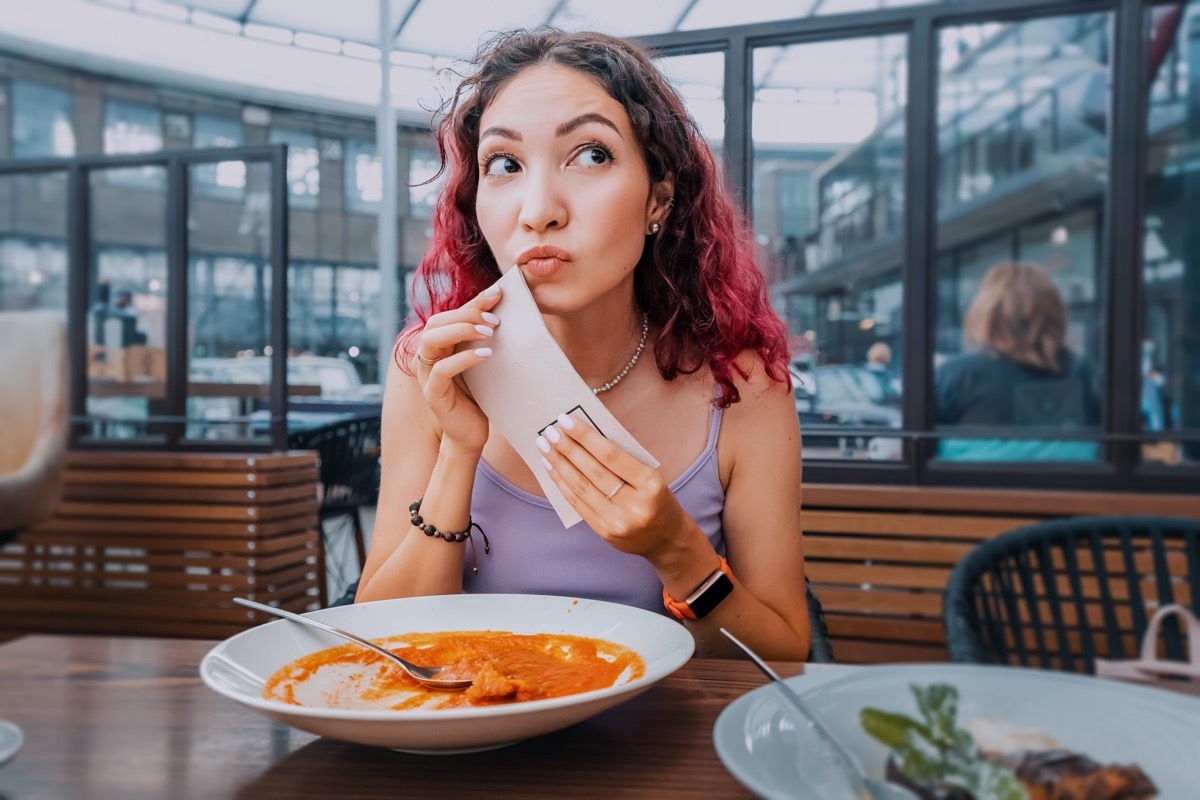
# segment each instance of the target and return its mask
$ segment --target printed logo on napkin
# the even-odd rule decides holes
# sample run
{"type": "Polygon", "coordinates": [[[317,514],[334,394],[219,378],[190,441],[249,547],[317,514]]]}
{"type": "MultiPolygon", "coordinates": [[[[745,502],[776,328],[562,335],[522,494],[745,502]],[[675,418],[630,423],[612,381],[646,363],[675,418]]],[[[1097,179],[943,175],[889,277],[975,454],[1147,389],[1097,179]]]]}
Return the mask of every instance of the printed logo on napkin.
{"type": "Polygon", "coordinates": [[[530,468],[566,528],[582,519],[557,488],[541,463],[541,453],[536,449],[535,438],[562,413],[586,417],[604,435],[643,464],[657,469],[659,464],[613,416],[578,374],[549,332],[519,269],[513,267],[495,284],[504,292],[494,311],[502,320],[493,338],[485,344],[493,349],[493,355],[465,372],[463,377],[472,395],[491,423],[509,442],[530,468]]]}

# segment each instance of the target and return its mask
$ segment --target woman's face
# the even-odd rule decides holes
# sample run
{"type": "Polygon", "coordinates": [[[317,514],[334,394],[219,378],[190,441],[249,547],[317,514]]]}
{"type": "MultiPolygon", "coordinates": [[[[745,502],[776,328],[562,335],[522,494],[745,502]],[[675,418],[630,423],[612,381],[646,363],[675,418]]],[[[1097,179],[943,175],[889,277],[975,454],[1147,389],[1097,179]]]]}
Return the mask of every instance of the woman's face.
{"type": "Polygon", "coordinates": [[[589,76],[562,66],[530,67],[513,78],[482,113],[478,148],[479,174],[476,209],[480,227],[502,272],[519,266],[543,313],[566,313],[579,309],[628,282],[641,255],[650,223],[659,220],[666,209],[651,194],[651,181],[625,109],[589,76]]]}

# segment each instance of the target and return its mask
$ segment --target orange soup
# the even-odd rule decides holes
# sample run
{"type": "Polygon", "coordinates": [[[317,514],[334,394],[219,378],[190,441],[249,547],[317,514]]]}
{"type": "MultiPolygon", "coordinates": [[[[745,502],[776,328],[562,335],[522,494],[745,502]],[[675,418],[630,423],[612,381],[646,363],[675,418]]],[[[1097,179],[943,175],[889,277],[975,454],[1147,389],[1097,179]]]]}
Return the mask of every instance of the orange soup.
{"type": "Polygon", "coordinates": [[[448,691],[426,688],[380,655],[351,643],[304,656],[280,668],[266,683],[262,697],[297,705],[372,710],[485,706],[551,698],[604,688],[643,676],[646,664],[634,650],[604,640],[560,634],[516,634],[508,632],[476,631],[468,632],[410,633],[372,641],[415,664],[447,666],[446,677],[472,677],[474,682],[466,691],[448,691]]]}

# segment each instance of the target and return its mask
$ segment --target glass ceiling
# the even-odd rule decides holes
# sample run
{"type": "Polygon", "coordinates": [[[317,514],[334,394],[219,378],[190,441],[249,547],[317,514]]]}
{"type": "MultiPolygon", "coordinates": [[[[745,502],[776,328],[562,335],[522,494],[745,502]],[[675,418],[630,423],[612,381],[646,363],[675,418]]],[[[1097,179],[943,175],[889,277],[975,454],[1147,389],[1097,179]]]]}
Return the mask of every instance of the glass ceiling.
{"type": "MultiPolygon", "coordinates": [[[[4,26],[0,26],[0,48],[136,79],[213,91],[253,101],[372,116],[379,101],[379,0],[40,0],[36,3],[7,3],[4,26]]],[[[556,0],[392,0],[388,30],[392,40],[392,98],[399,122],[428,125],[431,108],[438,106],[447,87],[437,70],[473,53],[481,39],[498,30],[547,24],[570,30],[599,30],[621,36],[636,36],[916,4],[925,0],[556,0]]],[[[803,59],[783,58],[756,68],[756,89],[788,90],[821,89],[829,83],[828,63],[838,63],[836,84],[844,89],[861,78],[863,91],[874,90],[879,52],[869,41],[839,42],[832,61],[814,66],[810,48],[803,59]]],[[[672,75],[698,97],[718,96],[724,76],[718,60],[695,60],[691,70],[685,59],[673,59],[672,75]]]]}

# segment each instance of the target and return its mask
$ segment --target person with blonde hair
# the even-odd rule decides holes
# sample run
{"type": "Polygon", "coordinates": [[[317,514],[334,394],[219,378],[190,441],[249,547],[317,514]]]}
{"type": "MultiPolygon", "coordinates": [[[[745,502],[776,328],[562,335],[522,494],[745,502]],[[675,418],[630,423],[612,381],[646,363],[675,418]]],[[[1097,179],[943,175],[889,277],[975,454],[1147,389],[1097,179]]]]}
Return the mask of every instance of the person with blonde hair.
{"type": "MultiPolygon", "coordinates": [[[[1094,368],[1065,345],[1067,311],[1058,289],[1042,269],[1031,263],[1009,262],[993,266],[985,275],[964,319],[964,336],[975,351],[947,361],[936,373],[937,425],[1087,428],[1100,425],[1100,409],[1094,368]]],[[[944,439],[939,442],[939,457],[952,460],[991,461],[1095,460],[1097,446],[1091,441],[1013,439],[944,439]]]]}

